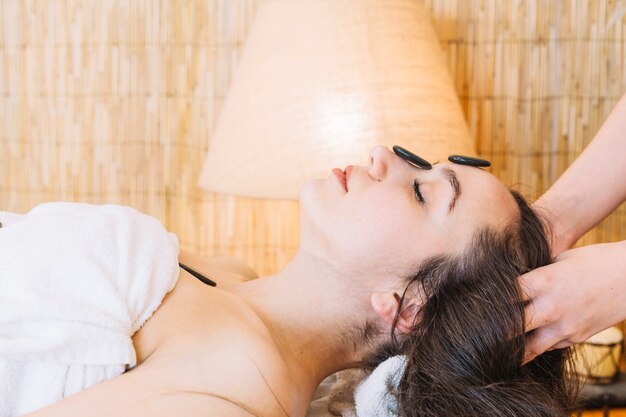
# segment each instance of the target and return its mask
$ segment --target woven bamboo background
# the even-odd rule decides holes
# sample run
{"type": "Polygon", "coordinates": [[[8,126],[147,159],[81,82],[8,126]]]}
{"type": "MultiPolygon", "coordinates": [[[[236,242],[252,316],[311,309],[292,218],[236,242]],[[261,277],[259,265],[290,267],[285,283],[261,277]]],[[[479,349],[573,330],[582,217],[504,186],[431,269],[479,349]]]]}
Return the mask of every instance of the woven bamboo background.
{"type": "MultiPolygon", "coordinates": [[[[197,188],[196,179],[258,4],[255,0],[3,0],[0,4],[0,209],[23,213],[40,202],[56,200],[127,204],[161,219],[167,228],[177,233],[183,247],[202,254],[231,255],[242,258],[261,274],[275,272],[292,256],[298,241],[297,202],[262,201],[210,194],[197,188]]],[[[590,140],[626,88],[626,0],[425,0],[433,19],[471,131],[481,154],[494,162],[494,172],[506,185],[516,185],[533,199],[549,186],[590,140]]],[[[582,240],[586,243],[626,239],[626,210],[624,206],[582,240]]]]}

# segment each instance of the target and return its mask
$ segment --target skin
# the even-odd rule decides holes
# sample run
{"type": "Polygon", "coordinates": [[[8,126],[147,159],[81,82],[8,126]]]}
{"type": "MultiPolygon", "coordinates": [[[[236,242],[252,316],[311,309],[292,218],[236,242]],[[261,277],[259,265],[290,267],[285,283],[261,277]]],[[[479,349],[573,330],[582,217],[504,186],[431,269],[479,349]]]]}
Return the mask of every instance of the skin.
{"type": "Polygon", "coordinates": [[[553,237],[552,245],[556,263],[528,272],[520,278],[520,284],[526,291],[529,303],[526,313],[528,331],[535,330],[528,338],[527,361],[549,349],[566,347],[583,341],[598,332],[626,318],[626,303],[614,295],[626,293],[626,241],[608,243],[570,249],[578,239],[612,212],[626,199],[626,96],[623,96],[589,145],[557,181],[535,204],[535,209],[544,214],[548,223],[552,225],[553,237]]]}
{"type": "MultiPolygon", "coordinates": [[[[95,416],[168,415],[182,413],[187,416],[206,415],[207,410],[219,416],[304,416],[316,387],[328,375],[351,366],[362,358],[370,346],[351,346],[342,336],[359,328],[368,320],[376,324],[381,332],[371,343],[376,344],[386,340],[406,279],[421,260],[438,253],[462,251],[476,229],[483,226],[502,227],[516,214],[516,205],[508,191],[489,173],[476,168],[438,163],[431,172],[414,168],[383,146],[372,150],[370,165],[353,167],[346,191],[334,175],[307,183],[301,191],[301,242],[294,257],[278,274],[251,280],[229,268],[221,269],[205,262],[205,272],[218,282],[218,288],[206,286],[183,271],[175,287],[155,313],[133,338],[138,354],[138,365],[125,374],[90,388],[31,415],[37,417],[87,415],[95,416]],[[453,191],[444,172],[446,168],[455,170],[462,190],[454,209],[450,210],[453,191]],[[419,178],[425,203],[416,201],[413,189],[414,178],[419,178]]],[[[419,296],[409,300],[400,318],[398,330],[406,330],[420,303],[419,296]]]]}

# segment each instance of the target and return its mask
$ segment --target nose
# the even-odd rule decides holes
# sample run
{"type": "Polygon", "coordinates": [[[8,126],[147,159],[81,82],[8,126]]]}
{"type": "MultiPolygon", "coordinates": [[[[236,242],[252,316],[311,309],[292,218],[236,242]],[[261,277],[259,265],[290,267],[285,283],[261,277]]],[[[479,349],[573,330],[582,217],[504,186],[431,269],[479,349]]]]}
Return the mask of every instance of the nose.
{"type": "Polygon", "coordinates": [[[397,157],[391,150],[386,147],[381,145],[376,145],[372,150],[370,154],[370,162],[369,173],[374,179],[381,180],[387,175],[388,170],[390,166],[397,157]]]}

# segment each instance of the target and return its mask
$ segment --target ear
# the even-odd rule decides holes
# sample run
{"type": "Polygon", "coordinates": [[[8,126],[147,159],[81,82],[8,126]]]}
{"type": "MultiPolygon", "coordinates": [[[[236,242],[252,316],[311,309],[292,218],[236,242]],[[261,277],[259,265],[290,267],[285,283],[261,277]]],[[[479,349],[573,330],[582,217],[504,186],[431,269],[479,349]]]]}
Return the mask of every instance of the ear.
{"type": "MultiPolygon", "coordinates": [[[[391,326],[399,306],[401,297],[394,291],[376,292],[371,295],[371,303],[374,310],[381,318],[386,323],[391,326]]],[[[408,334],[411,330],[412,326],[419,311],[419,306],[414,299],[405,298],[403,305],[398,317],[396,328],[402,333],[408,334]]]]}

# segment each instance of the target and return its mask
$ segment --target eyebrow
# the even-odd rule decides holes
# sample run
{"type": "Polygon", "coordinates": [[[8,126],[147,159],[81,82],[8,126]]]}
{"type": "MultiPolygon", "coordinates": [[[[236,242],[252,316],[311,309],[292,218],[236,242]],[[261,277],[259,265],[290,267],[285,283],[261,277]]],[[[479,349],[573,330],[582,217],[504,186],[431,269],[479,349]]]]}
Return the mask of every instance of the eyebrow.
{"type": "Polygon", "coordinates": [[[442,171],[445,175],[449,182],[452,188],[454,194],[449,207],[449,214],[453,210],[459,197],[461,194],[461,187],[457,177],[455,171],[449,168],[443,168],[442,171]]]}

